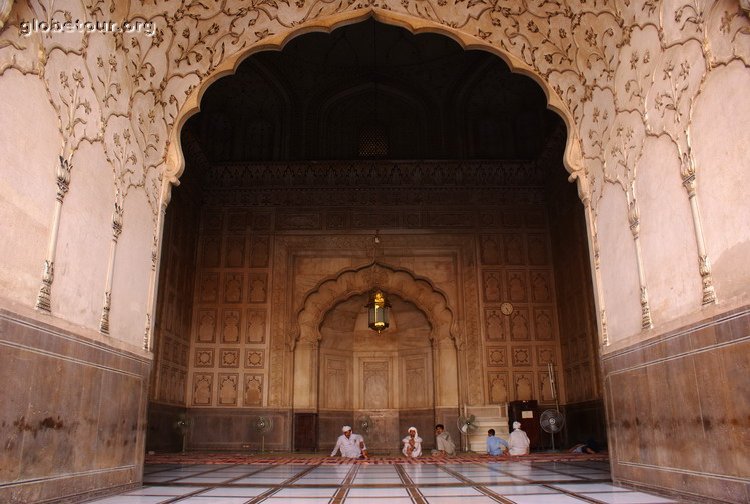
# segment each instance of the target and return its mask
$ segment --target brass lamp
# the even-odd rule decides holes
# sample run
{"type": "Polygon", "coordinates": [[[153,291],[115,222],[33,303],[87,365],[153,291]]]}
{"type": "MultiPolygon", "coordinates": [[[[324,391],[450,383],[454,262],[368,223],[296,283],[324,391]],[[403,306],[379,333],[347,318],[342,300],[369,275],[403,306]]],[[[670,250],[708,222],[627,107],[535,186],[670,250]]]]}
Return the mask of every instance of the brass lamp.
{"type": "Polygon", "coordinates": [[[368,309],[368,327],[380,333],[389,327],[389,309],[391,306],[387,300],[384,293],[378,289],[371,293],[369,302],[365,305],[368,309]]]}

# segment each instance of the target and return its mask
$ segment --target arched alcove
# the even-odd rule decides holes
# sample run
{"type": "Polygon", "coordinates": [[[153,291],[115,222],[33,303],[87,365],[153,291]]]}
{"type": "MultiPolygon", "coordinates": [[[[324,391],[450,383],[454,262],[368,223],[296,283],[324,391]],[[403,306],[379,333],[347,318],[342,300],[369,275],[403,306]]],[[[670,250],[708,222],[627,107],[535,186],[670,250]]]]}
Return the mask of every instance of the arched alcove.
{"type": "MultiPolygon", "coordinates": [[[[453,330],[454,318],[446,297],[427,280],[405,270],[378,263],[373,263],[355,270],[348,270],[323,281],[307,294],[296,318],[298,326],[293,334],[294,348],[294,391],[293,406],[296,411],[317,411],[320,405],[320,356],[321,326],[326,317],[335,307],[352,299],[358,299],[367,294],[376,286],[388,294],[395,296],[414,306],[429,325],[429,336],[432,352],[429,361],[423,358],[424,370],[440,369],[440,373],[435,374],[433,397],[427,409],[451,409],[457,412],[459,395],[458,364],[455,340],[457,336],[453,330]]],[[[394,390],[391,396],[386,402],[390,409],[399,409],[394,390]]],[[[352,410],[363,410],[364,403],[351,402],[352,410]]],[[[390,369],[389,373],[399,374],[393,365],[384,364],[390,369]]],[[[420,421],[420,425],[430,423],[436,415],[433,410],[430,414],[430,422],[420,421]]]]}

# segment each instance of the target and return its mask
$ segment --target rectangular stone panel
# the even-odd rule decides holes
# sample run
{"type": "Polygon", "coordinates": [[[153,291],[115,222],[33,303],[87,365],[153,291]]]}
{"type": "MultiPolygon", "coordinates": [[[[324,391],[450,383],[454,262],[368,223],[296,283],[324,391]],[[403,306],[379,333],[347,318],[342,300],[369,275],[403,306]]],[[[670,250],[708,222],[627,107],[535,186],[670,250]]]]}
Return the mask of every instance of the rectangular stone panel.
{"type": "Polygon", "coordinates": [[[247,373],[243,375],[243,406],[263,406],[264,386],[264,375],[262,374],[253,373],[247,374],[247,373]]]}

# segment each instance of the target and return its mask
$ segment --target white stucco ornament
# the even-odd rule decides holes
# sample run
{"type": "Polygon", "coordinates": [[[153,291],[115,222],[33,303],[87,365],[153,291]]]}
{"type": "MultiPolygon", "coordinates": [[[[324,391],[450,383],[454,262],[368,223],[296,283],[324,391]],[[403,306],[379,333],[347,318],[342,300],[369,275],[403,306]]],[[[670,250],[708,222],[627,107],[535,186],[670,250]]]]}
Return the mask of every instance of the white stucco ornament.
{"type": "Polygon", "coordinates": [[[5,24],[9,17],[13,2],[12,0],[0,0],[0,30],[1,32],[5,24]]]}

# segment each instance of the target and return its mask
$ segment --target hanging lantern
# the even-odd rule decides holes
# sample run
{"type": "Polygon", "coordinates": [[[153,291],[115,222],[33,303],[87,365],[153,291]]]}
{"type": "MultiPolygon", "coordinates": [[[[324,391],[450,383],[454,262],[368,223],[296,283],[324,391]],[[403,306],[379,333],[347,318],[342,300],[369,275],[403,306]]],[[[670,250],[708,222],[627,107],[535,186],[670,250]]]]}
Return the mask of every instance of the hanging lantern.
{"type": "Polygon", "coordinates": [[[380,333],[389,327],[389,312],[390,304],[385,297],[384,293],[380,290],[376,290],[370,295],[370,300],[366,306],[368,309],[368,327],[380,333]]]}

